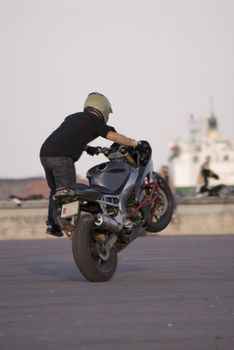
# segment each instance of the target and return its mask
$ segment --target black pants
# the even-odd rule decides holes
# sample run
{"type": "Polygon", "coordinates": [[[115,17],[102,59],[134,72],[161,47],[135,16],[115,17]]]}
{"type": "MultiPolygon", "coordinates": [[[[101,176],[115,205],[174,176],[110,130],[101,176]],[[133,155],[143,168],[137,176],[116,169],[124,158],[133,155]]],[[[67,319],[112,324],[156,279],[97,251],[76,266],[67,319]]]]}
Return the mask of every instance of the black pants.
{"type": "Polygon", "coordinates": [[[53,196],[57,188],[61,187],[65,187],[69,188],[74,186],[76,182],[76,172],[74,163],[73,159],[69,157],[64,156],[62,157],[41,157],[40,159],[45,172],[47,182],[50,189],[48,213],[47,225],[51,225],[55,224],[53,217],[53,212],[56,206],[53,200],[53,196]]]}

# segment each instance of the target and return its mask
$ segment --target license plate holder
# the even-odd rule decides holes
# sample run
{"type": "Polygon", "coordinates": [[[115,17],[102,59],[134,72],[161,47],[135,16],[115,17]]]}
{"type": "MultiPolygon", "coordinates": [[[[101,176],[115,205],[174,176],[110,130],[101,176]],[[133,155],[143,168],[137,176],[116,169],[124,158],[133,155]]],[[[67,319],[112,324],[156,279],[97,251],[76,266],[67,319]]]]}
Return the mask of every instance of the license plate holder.
{"type": "Polygon", "coordinates": [[[77,199],[77,201],[75,201],[68,203],[62,205],[61,216],[61,218],[65,218],[73,216],[79,213],[80,203],[77,199]]]}

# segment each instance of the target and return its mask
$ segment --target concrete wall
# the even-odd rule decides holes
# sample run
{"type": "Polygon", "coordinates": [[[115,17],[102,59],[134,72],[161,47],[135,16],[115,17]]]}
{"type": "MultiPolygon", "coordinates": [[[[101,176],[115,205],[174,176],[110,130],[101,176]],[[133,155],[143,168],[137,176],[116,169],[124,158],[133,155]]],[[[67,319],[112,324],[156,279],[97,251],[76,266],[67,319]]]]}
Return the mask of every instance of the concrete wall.
{"type": "Polygon", "coordinates": [[[46,207],[25,207],[15,207],[9,208],[0,208],[0,240],[21,239],[42,239],[49,238],[45,234],[45,223],[47,212],[46,207]]]}
{"type": "MultiPolygon", "coordinates": [[[[157,235],[195,235],[200,234],[204,235],[213,234],[234,234],[234,200],[211,199],[188,199],[180,200],[177,209],[177,217],[175,223],[171,223],[165,230],[157,235]]],[[[51,237],[45,234],[45,223],[47,212],[47,201],[35,201],[33,202],[25,202],[18,208],[16,204],[9,202],[4,202],[0,203],[0,240],[19,239],[48,239],[51,237]]]]}
{"type": "Polygon", "coordinates": [[[164,235],[193,235],[200,234],[204,235],[213,234],[234,234],[234,204],[226,204],[218,203],[216,204],[182,204],[178,205],[177,213],[175,221],[170,224],[162,233],[164,235]]]}

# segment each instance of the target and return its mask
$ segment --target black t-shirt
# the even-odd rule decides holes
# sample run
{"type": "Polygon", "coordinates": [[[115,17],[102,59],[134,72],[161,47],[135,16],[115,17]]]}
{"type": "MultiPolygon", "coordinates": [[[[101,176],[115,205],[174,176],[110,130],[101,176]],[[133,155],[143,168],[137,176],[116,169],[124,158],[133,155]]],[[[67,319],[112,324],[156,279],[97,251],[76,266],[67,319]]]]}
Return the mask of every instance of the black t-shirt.
{"type": "Polygon", "coordinates": [[[202,174],[204,178],[205,185],[207,188],[208,184],[208,178],[212,178],[219,179],[219,176],[212,171],[208,169],[203,169],[202,172],[202,174]]]}
{"type": "Polygon", "coordinates": [[[106,125],[104,119],[101,117],[89,114],[88,112],[81,112],[70,115],[66,117],[64,121],[45,141],[42,146],[40,152],[40,157],[50,157],[67,156],[71,157],[75,161],[77,161],[81,155],[87,144],[96,138],[100,136],[106,138],[108,131],[116,131],[113,127],[106,125]]]}

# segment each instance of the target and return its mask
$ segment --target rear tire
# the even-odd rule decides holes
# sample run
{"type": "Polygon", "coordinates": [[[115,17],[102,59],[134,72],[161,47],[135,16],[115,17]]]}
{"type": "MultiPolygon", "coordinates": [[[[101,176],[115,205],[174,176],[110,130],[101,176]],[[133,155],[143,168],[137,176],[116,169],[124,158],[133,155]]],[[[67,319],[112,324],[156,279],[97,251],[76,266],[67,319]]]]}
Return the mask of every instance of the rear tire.
{"type": "Polygon", "coordinates": [[[108,260],[105,261],[98,257],[93,253],[93,249],[97,243],[93,240],[92,236],[93,222],[92,216],[88,214],[83,214],[80,218],[78,225],[72,240],[72,250],[74,259],[77,266],[82,275],[89,281],[94,282],[103,282],[111,279],[114,274],[116,270],[118,257],[115,249],[111,250],[108,260]]]}
{"type": "Polygon", "coordinates": [[[157,176],[158,184],[160,191],[161,202],[157,203],[162,206],[162,210],[163,214],[159,215],[154,214],[153,219],[156,221],[152,222],[147,226],[146,230],[150,232],[159,232],[165,229],[170,222],[172,218],[173,210],[173,197],[169,187],[163,178],[161,178],[158,174],[157,176]]]}

